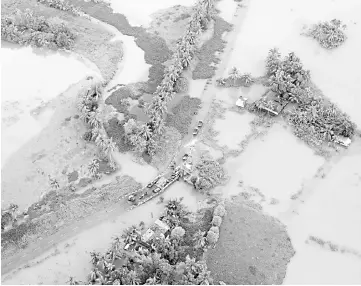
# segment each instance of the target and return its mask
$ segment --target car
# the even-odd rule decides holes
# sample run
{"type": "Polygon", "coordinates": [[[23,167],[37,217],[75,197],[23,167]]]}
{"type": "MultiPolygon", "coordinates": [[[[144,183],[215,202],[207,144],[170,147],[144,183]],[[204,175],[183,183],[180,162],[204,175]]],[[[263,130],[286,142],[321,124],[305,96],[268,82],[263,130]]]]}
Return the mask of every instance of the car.
{"type": "Polygon", "coordinates": [[[153,192],[156,193],[157,193],[161,191],[161,188],[158,187],[154,189],[153,192]]]}
{"type": "Polygon", "coordinates": [[[148,184],[147,187],[147,188],[151,188],[154,184],[154,182],[152,182],[148,184]]]}
{"type": "Polygon", "coordinates": [[[183,161],[186,161],[189,156],[188,154],[185,154],[182,158],[183,161]]]}
{"type": "Polygon", "coordinates": [[[136,196],[132,195],[128,197],[128,201],[134,202],[135,201],[135,197],[136,196]]]}
{"type": "Polygon", "coordinates": [[[145,196],[145,194],[142,194],[139,198],[139,199],[143,199],[145,196]]]}
{"type": "Polygon", "coordinates": [[[203,125],[203,121],[201,120],[200,120],[199,119],[197,127],[198,126],[200,129],[203,125]]]}
{"type": "Polygon", "coordinates": [[[147,190],[144,194],[144,196],[147,195],[148,195],[148,194],[147,190]]]}
{"type": "Polygon", "coordinates": [[[199,131],[198,128],[195,128],[193,131],[193,135],[196,136],[197,135],[199,131]]]}

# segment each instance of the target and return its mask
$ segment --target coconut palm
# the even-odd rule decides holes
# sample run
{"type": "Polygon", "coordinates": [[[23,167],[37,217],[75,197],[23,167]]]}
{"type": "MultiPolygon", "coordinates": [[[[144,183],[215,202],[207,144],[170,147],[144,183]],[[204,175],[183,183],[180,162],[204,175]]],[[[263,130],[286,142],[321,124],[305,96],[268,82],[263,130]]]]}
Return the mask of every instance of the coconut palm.
{"type": "Polygon", "coordinates": [[[91,111],[87,113],[87,118],[86,116],[87,123],[91,125],[93,129],[94,128],[100,128],[101,123],[100,122],[98,118],[99,113],[96,111],[91,111]]]}
{"type": "Polygon", "coordinates": [[[152,277],[149,277],[146,281],[145,285],[155,285],[159,284],[158,282],[158,278],[157,280],[156,276],[152,277]]]}
{"type": "Polygon", "coordinates": [[[198,230],[193,236],[194,247],[197,249],[203,248],[205,246],[206,242],[205,232],[200,230],[198,230]]]}
{"type": "Polygon", "coordinates": [[[112,138],[105,138],[104,140],[103,138],[104,145],[103,143],[102,149],[103,153],[107,156],[110,156],[112,152],[114,152],[116,150],[116,146],[115,142],[113,142],[112,138]]]}
{"type": "Polygon", "coordinates": [[[91,262],[95,267],[102,258],[102,255],[98,252],[94,252],[94,251],[90,253],[91,258],[91,262]]]}
{"type": "Polygon", "coordinates": [[[96,159],[94,159],[89,163],[88,168],[89,172],[91,176],[92,177],[96,177],[98,173],[99,169],[99,161],[96,159]]]}

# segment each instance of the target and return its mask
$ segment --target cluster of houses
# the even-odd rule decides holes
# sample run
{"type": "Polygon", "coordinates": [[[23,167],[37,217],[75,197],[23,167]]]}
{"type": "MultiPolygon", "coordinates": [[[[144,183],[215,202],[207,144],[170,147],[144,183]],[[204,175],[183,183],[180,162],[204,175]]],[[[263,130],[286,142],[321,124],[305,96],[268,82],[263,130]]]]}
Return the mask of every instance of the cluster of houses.
{"type": "Polygon", "coordinates": [[[166,237],[170,235],[170,228],[166,223],[159,219],[157,219],[142,235],[138,230],[133,239],[124,246],[124,250],[129,251],[131,251],[136,248],[141,247],[151,250],[153,248],[151,243],[150,242],[155,239],[163,237],[166,237]]]}

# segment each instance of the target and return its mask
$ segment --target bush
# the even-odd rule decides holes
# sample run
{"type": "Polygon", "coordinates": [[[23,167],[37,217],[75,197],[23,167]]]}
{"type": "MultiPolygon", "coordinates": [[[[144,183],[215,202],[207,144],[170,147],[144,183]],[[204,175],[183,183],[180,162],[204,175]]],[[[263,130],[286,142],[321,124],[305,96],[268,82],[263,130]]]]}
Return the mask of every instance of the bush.
{"type": "Polygon", "coordinates": [[[216,206],[214,210],[213,215],[214,216],[224,217],[226,215],[226,211],[224,206],[223,205],[220,205],[216,206]]]}
{"type": "Polygon", "coordinates": [[[26,8],[25,12],[17,11],[16,15],[13,17],[2,15],[1,22],[1,35],[4,40],[22,45],[29,45],[37,47],[46,47],[52,49],[65,49],[70,50],[73,46],[76,36],[66,27],[64,23],[58,24],[51,23],[43,17],[34,15],[32,11],[26,8]]]}
{"type": "Polygon", "coordinates": [[[182,92],[187,92],[189,87],[189,83],[187,78],[183,77],[179,77],[177,81],[175,82],[175,86],[174,88],[175,92],[179,93],[182,92]]]}
{"type": "Polygon", "coordinates": [[[212,231],[208,231],[207,235],[207,239],[208,243],[212,245],[216,244],[219,238],[219,233],[216,233],[212,231]]]}
{"type": "Polygon", "coordinates": [[[178,226],[174,228],[171,232],[171,236],[173,237],[180,238],[184,236],[185,234],[185,230],[181,227],[178,226]]]}
{"type": "Polygon", "coordinates": [[[226,177],[225,173],[222,166],[216,161],[213,160],[209,158],[207,158],[203,156],[200,161],[196,166],[200,178],[197,183],[195,188],[202,191],[206,191],[211,189],[217,186],[222,184],[225,181],[226,177]]]}
{"type": "Polygon", "coordinates": [[[323,48],[330,49],[336,48],[343,44],[347,38],[344,32],[346,28],[346,25],[342,25],[341,20],[334,19],[328,22],[322,22],[315,25],[306,32],[305,35],[317,40],[323,48]]]}
{"type": "Polygon", "coordinates": [[[219,227],[215,226],[213,226],[208,230],[211,232],[213,232],[219,234],[219,227]]]}
{"type": "Polygon", "coordinates": [[[220,227],[220,226],[222,222],[222,218],[219,216],[214,216],[212,220],[212,224],[213,226],[220,227]]]}

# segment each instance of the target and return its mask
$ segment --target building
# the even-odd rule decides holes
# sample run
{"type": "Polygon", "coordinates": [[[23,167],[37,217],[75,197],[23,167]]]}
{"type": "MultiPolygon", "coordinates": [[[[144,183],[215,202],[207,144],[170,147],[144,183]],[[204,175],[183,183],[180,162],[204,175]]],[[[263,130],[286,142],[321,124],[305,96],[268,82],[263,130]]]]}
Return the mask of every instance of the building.
{"type": "Polygon", "coordinates": [[[248,99],[241,96],[240,95],[237,101],[236,100],[236,105],[241,108],[245,108],[245,106],[247,102],[248,99]]]}
{"type": "Polygon", "coordinates": [[[170,230],[169,226],[165,223],[162,221],[158,219],[150,226],[142,236],[142,241],[147,242],[152,239],[163,236],[167,235],[167,234],[170,230]]]}

